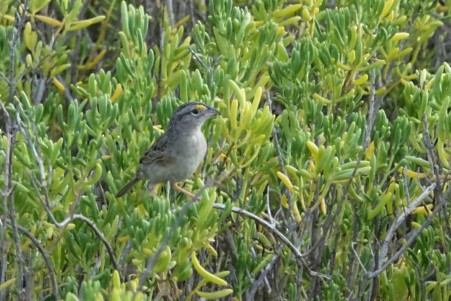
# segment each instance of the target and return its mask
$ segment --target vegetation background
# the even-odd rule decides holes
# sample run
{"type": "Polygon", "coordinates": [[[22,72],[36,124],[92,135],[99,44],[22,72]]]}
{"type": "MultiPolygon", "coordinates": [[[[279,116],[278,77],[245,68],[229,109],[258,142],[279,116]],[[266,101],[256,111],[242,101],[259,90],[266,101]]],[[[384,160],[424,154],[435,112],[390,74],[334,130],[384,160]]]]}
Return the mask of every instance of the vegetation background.
{"type": "Polygon", "coordinates": [[[451,46],[450,0],[349,0],[161,1],[1,0],[0,5],[0,180],[1,198],[0,221],[0,300],[196,300],[200,299],[253,300],[451,300],[451,208],[450,204],[451,124],[451,46]],[[142,185],[118,200],[113,195],[133,174],[143,151],[163,132],[175,106],[193,99],[203,101],[219,109],[222,114],[204,127],[210,146],[205,163],[183,186],[197,194],[201,201],[195,202],[161,185],[157,199],[149,196],[142,185]]]}

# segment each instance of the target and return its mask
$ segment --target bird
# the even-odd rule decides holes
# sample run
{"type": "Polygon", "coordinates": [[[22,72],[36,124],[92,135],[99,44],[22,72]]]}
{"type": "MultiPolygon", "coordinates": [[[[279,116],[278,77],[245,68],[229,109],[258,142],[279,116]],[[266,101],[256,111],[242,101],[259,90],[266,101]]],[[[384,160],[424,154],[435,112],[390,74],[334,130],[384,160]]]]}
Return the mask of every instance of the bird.
{"type": "Polygon", "coordinates": [[[178,186],[176,183],[191,177],[198,167],[203,162],[207,149],[207,142],[201,128],[205,121],[216,115],[221,114],[217,109],[200,102],[189,102],[179,106],[175,111],[170,120],[168,126],[167,131],[158,138],[142,156],[139,161],[140,165],[134,177],[121,188],[115,195],[118,198],[122,196],[129,191],[131,187],[141,180],[147,179],[147,188],[152,196],[155,196],[154,188],[157,184],[169,181],[173,188],[191,197],[195,196],[192,193],[178,186]]]}

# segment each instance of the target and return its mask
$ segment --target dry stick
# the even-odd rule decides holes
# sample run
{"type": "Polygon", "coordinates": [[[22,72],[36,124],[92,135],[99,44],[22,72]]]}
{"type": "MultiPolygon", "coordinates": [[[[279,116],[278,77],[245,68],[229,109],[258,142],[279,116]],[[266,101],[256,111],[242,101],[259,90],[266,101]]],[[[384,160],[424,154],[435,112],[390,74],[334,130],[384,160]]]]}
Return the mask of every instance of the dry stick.
{"type": "Polygon", "coordinates": [[[193,0],[189,0],[189,5],[190,17],[191,15],[190,19],[191,29],[195,27],[196,21],[194,9],[194,5],[193,0]]]}
{"type": "MultiPolygon", "coordinates": [[[[443,171],[443,167],[440,160],[437,157],[433,150],[434,146],[430,138],[429,126],[425,114],[423,117],[423,123],[425,128],[424,139],[424,144],[425,144],[428,156],[428,160],[433,171],[433,175],[434,175],[437,186],[435,192],[436,196],[440,199],[442,197],[443,185],[449,181],[449,177],[451,174],[449,173],[446,174],[442,182],[440,175],[443,171]]],[[[446,208],[446,203],[443,209],[443,219],[448,222],[448,214],[446,208]]],[[[447,222],[446,227],[449,236],[451,234],[451,230],[447,222]]]]}
{"type": "Polygon", "coordinates": [[[167,0],[167,7],[169,22],[170,27],[173,28],[174,28],[174,20],[173,5],[172,0],[167,0]]]}
{"type": "MultiPolygon", "coordinates": [[[[278,137],[278,133],[275,126],[272,131],[272,135],[275,149],[277,156],[278,162],[282,173],[287,177],[287,173],[285,168],[278,137]]],[[[285,223],[286,223],[290,232],[294,233],[294,230],[298,225],[294,216],[292,208],[294,207],[291,193],[287,188],[286,192],[288,203],[290,210],[289,210],[291,225],[285,219],[285,223]]],[[[303,258],[300,262],[301,262],[306,268],[311,276],[317,276],[329,279],[329,276],[319,273],[312,271],[303,258]]],[[[272,107],[272,103],[269,91],[266,94],[268,105],[271,110],[272,107]]],[[[275,258],[270,264],[273,265],[275,262],[275,258]]],[[[277,252],[275,257],[279,256],[279,252],[277,252]]],[[[300,245],[299,247],[295,247],[298,252],[300,245]]],[[[296,278],[301,274],[297,273],[296,278]]],[[[294,236],[291,237],[295,240],[294,236]]],[[[270,271],[268,269],[266,273],[270,271]]],[[[295,238],[299,238],[299,236],[295,238]]]]}
{"type": "MultiPolygon", "coordinates": [[[[17,289],[19,294],[18,299],[20,300],[25,299],[23,288],[24,276],[24,270],[22,253],[20,245],[18,229],[16,222],[16,211],[14,201],[12,178],[13,173],[12,162],[13,158],[12,154],[16,139],[16,130],[15,126],[2,102],[2,108],[7,116],[6,125],[6,137],[7,141],[5,163],[5,181],[6,185],[5,190],[3,193],[4,200],[7,205],[3,207],[4,217],[3,224],[6,224],[6,217],[9,213],[10,218],[15,250],[16,254],[15,259],[17,266],[17,289]]],[[[11,41],[9,44],[9,72],[7,81],[9,88],[9,103],[13,104],[16,91],[15,67],[16,55],[15,56],[20,39],[20,34],[25,23],[25,19],[24,14],[28,8],[29,1],[25,1],[23,8],[23,15],[19,13],[16,9],[15,14],[14,29],[12,32],[11,41]]],[[[6,257],[2,262],[5,267],[2,270],[0,285],[5,279],[7,262],[6,257]]],[[[6,237],[5,232],[2,233],[2,238],[6,237]]],[[[3,291],[0,296],[0,299],[3,299],[3,291]]],[[[6,256],[6,248],[3,256],[6,256]]]]}
{"type": "Polygon", "coordinates": [[[145,269],[140,277],[138,285],[135,292],[134,297],[141,291],[153,268],[160,256],[163,251],[166,247],[168,245],[169,241],[179,225],[180,225],[185,218],[186,214],[188,210],[193,204],[207,188],[211,186],[210,183],[206,183],[199,191],[199,192],[192,197],[190,201],[185,204],[179,212],[177,217],[174,222],[171,226],[169,230],[161,241],[154,255],[150,257],[150,259],[147,264],[145,269]]]}
{"type": "MultiPolygon", "coordinates": [[[[51,260],[46,250],[39,241],[39,240],[34,237],[34,235],[25,228],[19,225],[17,225],[18,230],[28,237],[37,248],[38,250],[41,254],[46,264],[50,274],[49,276],[51,280],[53,293],[56,300],[60,299],[56,277],[56,274],[51,260]]],[[[8,223],[11,224],[11,220],[8,220],[8,223]]]]}
{"type": "Polygon", "coordinates": [[[430,140],[429,130],[426,117],[424,115],[423,120],[425,128],[425,134],[424,138],[427,149],[428,159],[435,178],[435,183],[431,184],[427,189],[400,214],[390,228],[382,245],[380,259],[384,260],[388,252],[388,245],[395,233],[397,229],[405,220],[410,213],[431,193],[435,190],[435,196],[439,201],[429,216],[428,216],[419,229],[413,230],[406,243],[388,260],[379,268],[377,266],[375,271],[365,274],[369,278],[375,277],[378,275],[384,270],[393,262],[399,258],[404,252],[414,241],[421,232],[424,229],[429,225],[434,215],[440,211],[442,207],[446,205],[446,198],[451,192],[451,186],[444,197],[442,193],[442,184],[440,180],[440,172],[437,159],[435,154],[433,151],[433,146],[430,140]]]}
{"type": "Polygon", "coordinates": [[[268,184],[266,191],[266,206],[268,218],[270,222],[270,224],[274,226],[276,223],[276,222],[273,217],[271,212],[270,201],[270,189],[268,184]]]}
{"type": "MultiPolygon", "coordinates": [[[[118,262],[118,266],[123,267],[123,266],[125,263],[125,261],[131,250],[132,250],[133,244],[131,240],[129,240],[123,249],[121,253],[121,257],[120,257],[118,262]]],[[[124,279],[125,279],[126,275],[124,275],[124,279]]]]}
{"type": "Polygon", "coordinates": [[[112,247],[102,233],[97,227],[93,221],[81,214],[75,214],[72,212],[69,217],[65,219],[61,222],[58,222],[51,211],[50,206],[48,190],[45,174],[44,171],[43,162],[35,146],[32,142],[28,134],[20,124],[20,118],[17,116],[19,128],[26,140],[27,144],[31,150],[34,158],[37,162],[41,183],[46,183],[46,184],[39,185],[33,177],[31,178],[33,185],[37,192],[39,191],[39,186],[44,190],[45,198],[43,201],[40,193],[37,193],[37,196],[40,201],[53,224],[59,228],[63,228],[73,221],[78,219],[84,222],[91,228],[104,244],[110,257],[110,259],[115,269],[121,274],[119,270],[112,247]]]}
{"type": "MultiPolygon", "coordinates": [[[[275,150],[277,155],[278,164],[281,171],[285,176],[287,176],[287,172],[284,163],[280,148],[277,131],[275,127],[273,127],[272,132],[273,141],[275,150]]],[[[291,221],[295,221],[295,219],[292,208],[293,208],[293,202],[291,193],[287,188],[286,190],[287,200],[289,208],[290,208],[289,212],[291,220],[291,221]]],[[[266,91],[266,96],[269,108],[270,110],[272,107],[272,103],[269,91],[266,91]]],[[[295,222],[291,223],[291,226],[286,220],[286,223],[290,230],[292,230],[296,226],[295,222]]]]}
{"type": "Polygon", "coordinates": [[[280,253],[282,250],[282,245],[279,245],[274,255],[269,262],[260,273],[260,274],[257,280],[253,284],[250,291],[246,294],[246,300],[254,300],[255,295],[260,285],[263,281],[267,279],[267,275],[270,271],[278,259],[279,259],[280,253]]]}
{"type": "Polygon", "coordinates": [[[94,222],[88,218],[81,214],[75,214],[70,218],[68,218],[61,223],[62,227],[66,226],[69,223],[74,220],[78,219],[86,223],[95,233],[101,240],[105,246],[110,257],[110,259],[115,269],[118,271],[119,275],[121,275],[119,268],[116,261],[114,252],[111,246],[108,241],[100,230],[99,230],[94,222]]]}
{"type": "MultiPolygon", "coordinates": [[[[264,270],[259,277],[259,278],[263,279],[267,292],[272,292],[271,284],[270,283],[267,277],[267,272],[268,274],[272,267],[268,265],[264,270]]],[[[280,256],[280,252],[282,252],[282,247],[280,244],[279,248],[278,253],[276,253],[274,257],[276,257],[280,256]]],[[[258,288],[257,286],[256,286],[254,286],[255,289],[255,293],[258,288]]],[[[276,258],[272,258],[274,259],[274,263],[276,262],[276,258]]]]}
{"type": "MultiPolygon", "coordinates": [[[[0,241],[1,249],[0,247],[1,259],[0,284],[6,282],[6,272],[8,264],[7,257],[6,229],[7,216],[8,212],[8,202],[7,200],[12,192],[12,184],[10,166],[11,150],[9,142],[6,144],[5,167],[5,181],[4,179],[5,186],[3,191],[1,192],[2,196],[2,203],[3,213],[0,220],[1,224],[0,241]]],[[[10,120],[9,115],[2,101],[0,101],[0,105],[5,114],[8,120],[10,120]]],[[[0,298],[2,301],[5,297],[4,295],[6,290],[0,290],[0,298]]],[[[9,137],[7,140],[9,141],[9,137]]]]}
{"type": "Polygon", "coordinates": [[[12,153],[12,149],[14,148],[16,135],[11,125],[11,119],[9,118],[7,122],[6,128],[7,136],[7,143],[5,161],[5,179],[7,179],[6,185],[6,189],[7,193],[5,197],[9,206],[3,210],[9,214],[15,247],[17,268],[18,268],[17,277],[17,287],[19,294],[19,300],[23,299],[22,295],[24,292],[22,291],[23,285],[23,260],[20,243],[20,239],[18,233],[18,226],[16,223],[16,210],[15,210],[12,181],[12,172],[13,174],[12,163],[13,158],[12,153]]]}
{"type": "Polygon", "coordinates": [[[435,189],[436,185],[435,182],[425,189],[425,190],[416,200],[412,202],[405,208],[403,208],[402,212],[398,216],[392,225],[391,225],[383,242],[381,248],[380,258],[383,263],[387,255],[388,251],[388,246],[394,235],[399,226],[405,221],[407,217],[413,210],[417,208],[420,203],[423,202],[426,197],[435,189]]]}
{"type": "Polygon", "coordinates": [[[423,124],[425,128],[424,138],[424,142],[425,144],[428,157],[429,164],[436,181],[437,185],[436,193],[438,194],[442,191],[442,187],[440,179],[440,173],[441,169],[439,165],[439,161],[436,156],[436,155],[433,151],[433,145],[430,139],[429,127],[428,124],[426,114],[423,117],[423,124]]]}
{"type": "MultiPolygon", "coordinates": [[[[432,219],[442,208],[446,204],[447,198],[451,193],[451,187],[450,187],[443,198],[439,201],[437,205],[434,209],[425,220],[421,226],[421,227],[413,231],[412,232],[407,240],[403,246],[395,253],[378,269],[374,271],[366,273],[365,277],[372,278],[377,276],[381,273],[391,264],[400,258],[405,251],[416,239],[427,226],[431,223],[432,219]]],[[[422,202],[426,196],[432,192],[435,187],[435,183],[431,184],[419,197],[415,202],[418,204],[420,202],[417,202],[420,198],[422,202]]],[[[402,214],[397,220],[401,218],[405,219],[408,215],[402,214]]]]}
{"type": "MultiPolygon", "coordinates": [[[[371,136],[371,132],[373,128],[377,111],[380,104],[380,102],[377,102],[375,97],[376,87],[376,72],[374,68],[370,72],[370,93],[369,100],[368,123],[365,128],[364,137],[365,137],[364,146],[363,150],[366,150],[370,144],[371,136]]],[[[370,294],[368,295],[370,299],[374,299],[376,292],[377,281],[376,279],[371,283],[370,290],[370,294]]],[[[376,251],[374,260],[377,267],[380,261],[379,256],[376,251]]],[[[377,232],[379,223],[379,217],[376,217],[376,222],[374,225],[375,232],[377,232]]],[[[354,211],[354,225],[353,229],[357,229],[356,225],[357,221],[356,212],[358,211],[354,211]]],[[[355,261],[353,258],[351,258],[349,267],[352,268],[355,261]]],[[[377,242],[374,242],[374,249],[377,250],[378,246],[377,242]]],[[[358,235],[354,230],[354,238],[358,235]]],[[[360,261],[359,256],[356,256],[357,260],[360,261]]],[[[348,278],[348,286],[351,278],[348,278]]],[[[381,84],[379,81],[379,87],[381,84]]],[[[353,274],[351,269],[351,273],[349,274],[353,274]]]]}
{"type": "Polygon", "coordinates": [[[208,72],[208,68],[204,62],[203,61],[191,47],[188,48],[194,59],[195,60],[202,66],[205,70],[206,71],[208,72]]]}
{"type": "MultiPolygon", "coordinates": [[[[308,270],[311,276],[315,276],[323,278],[330,279],[330,276],[310,270],[303,257],[305,257],[305,254],[302,254],[294,244],[283,234],[276,228],[271,225],[270,223],[254,214],[241,208],[237,207],[231,207],[231,211],[238,214],[248,217],[252,219],[261,225],[277,237],[294,253],[296,257],[308,270]]],[[[227,205],[219,203],[214,203],[213,208],[225,210],[227,205]]]]}
{"type": "MultiPolygon", "coordinates": [[[[24,273],[23,259],[20,244],[18,232],[18,227],[16,223],[16,214],[13,196],[12,175],[13,170],[12,167],[12,151],[14,147],[16,135],[16,129],[2,102],[2,108],[7,116],[6,129],[7,142],[5,164],[5,181],[6,185],[5,189],[2,193],[6,206],[3,207],[4,212],[4,216],[2,231],[2,241],[6,236],[4,230],[6,231],[6,217],[9,212],[15,247],[17,268],[17,289],[19,293],[19,301],[25,298],[23,289],[24,273]],[[9,202],[9,208],[7,207],[9,202]]],[[[23,6],[23,12],[21,15],[17,9],[15,13],[14,29],[12,32],[11,41],[9,45],[9,71],[8,78],[3,75],[9,86],[9,103],[13,103],[16,92],[15,67],[16,53],[20,39],[20,34],[25,24],[26,19],[24,15],[28,8],[29,0],[26,0],[23,6]]],[[[2,269],[0,277],[0,285],[6,278],[6,270],[7,266],[6,253],[6,242],[4,242],[4,249],[2,261],[2,269]]],[[[0,299],[3,299],[3,292],[1,292],[0,299]]]]}
{"type": "MultiPolygon", "coordinates": [[[[154,255],[150,257],[150,259],[147,264],[145,269],[142,274],[139,280],[138,286],[134,295],[141,291],[144,284],[153,269],[153,268],[170,239],[177,228],[181,224],[185,217],[187,211],[206,189],[212,186],[208,180],[206,184],[199,190],[194,196],[190,198],[190,201],[185,204],[180,211],[177,218],[171,226],[169,230],[161,241],[159,246],[156,251],[154,255]]],[[[230,153],[233,143],[229,151],[230,153]]]]}
{"type": "MultiPolygon", "coordinates": [[[[158,30],[160,35],[159,46],[161,53],[164,53],[165,47],[165,42],[164,44],[165,38],[164,36],[165,32],[163,27],[164,21],[164,8],[161,6],[157,5],[158,21],[158,30]]],[[[160,101],[161,99],[161,94],[163,89],[162,86],[162,77],[163,71],[161,67],[157,78],[157,90],[156,101],[160,101]]],[[[163,66],[164,60],[164,55],[160,55],[160,66],[163,66]]]]}
{"type": "MultiPolygon", "coordinates": [[[[256,292],[258,288],[264,282],[270,292],[271,288],[267,279],[267,275],[273,266],[279,258],[282,249],[282,245],[279,245],[273,257],[260,274],[257,280],[253,284],[250,290],[246,294],[246,300],[253,300],[256,292]]],[[[278,163],[282,172],[286,175],[286,172],[281,154],[280,149],[278,142],[277,132],[275,128],[273,128],[272,133],[274,143],[277,154],[278,163]]],[[[272,216],[270,206],[270,198],[269,187],[268,185],[266,198],[268,217],[270,222],[269,224],[273,227],[275,227],[275,221],[272,216]]],[[[269,92],[266,93],[268,106],[271,111],[272,104],[269,92]]],[[[290,192],[288,190],[287,194],[288,202],[291,208],[291,204],[292,200],[290,192]]],[[[293,213],[291,214],[293,219],[294,219],[293,213]]]]}
{"type": "MultiPolygon", "coordinates": [[[[305,255],[301,254],[299,250],[292,242],[273,226],[264,220],[255,215],[240,208],[233,207],[232,211],[245,215],[253,219],[258,222],[272,232],[288,246],[296,256],[303,266],[305,266],[309,272],[310,276],[316,276],[328,279],[330,279],[330,276],[320,273],[311,270],[303,258],[305,255]],[[233,210],[235,210],[241,211],[239,212],[233,210]]],[[[281,153],[277,132],[274,127],[272,132],[274,144],[276,150],[279,166],[283,174],[287,175],[283,160],[281,153]]],[[[291,194],[287,189],[287,196],[288,202],[290,209],[293,208],[292,202],[293,202],[291,194]]],[[[271,100],[269,92],[267,92],[266,95],[269,106],[271,109],[271,100]]],[[[295,220],[292,210],[289,210],[291,221],[296,221],[295,220]]],[[[290,232],[297,224],[294,222],[289,225],[290,232]]]]}
{"type": "MultiPolygon", "coordinates": [[[[437,186],[435,190],[435,196],[440,200],[442,196],[443,186],[448,179],[449,174],[445,176],[442,183],[440,175],[443,171],[443,168],[440,161],[437,157],[433,150],[434,146],[430,138],[429,126],[427,121],[426,114],[423,117],[423,123],[425,128],[424,139],[424,144],[425,144],[428,156],[428,160],[433,171],[433,174],[435,178],[435,182],[437,186]]],[[[448,220],[448,216],[445,205],[443,212],[443,218],[446,222],[448,220]]],[[[450,232],[449,223],[446,231],[449,233],[450,232]]]]}
{"type": "MultiPolygon", "coordinates": [[[[85,216],[81,214],[73,214],[62,221],[58,222],[51,211],[49,207],[47,207],[46,203],[42,198],[39,193],[37,193],[38,198],[43,206],[47,214],[50,218],[53,224],[58,228],[63,228],[67,227],[69,223],[73,222],[75,220],[80,220],[86,223],[94,232],[98,236],[105,246],[109,255],[114,268],[118,271],[121,276],[118,264],[117,264],[114,252],[111,246],[108,241],[100,230],[99,230],[94,222],[85,216]]],[[[39,189],[36,183],[35,179],[32,179],[33,187],[38,191],[39,189]]]]}

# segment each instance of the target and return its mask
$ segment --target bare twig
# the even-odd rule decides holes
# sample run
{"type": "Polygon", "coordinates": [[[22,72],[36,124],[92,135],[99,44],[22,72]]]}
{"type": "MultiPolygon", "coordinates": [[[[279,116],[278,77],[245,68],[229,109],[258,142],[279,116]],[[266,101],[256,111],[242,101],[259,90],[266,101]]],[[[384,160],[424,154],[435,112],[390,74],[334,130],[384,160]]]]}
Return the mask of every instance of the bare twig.
{"type": "Polygon", "coordinates": [[[280,256],[280,252],[282,251],[283,247],[282,245],[279,245],[277,250],[273,257],[272,256],[271,260],[261,272],[257,280],[253,282],[253,284],[250,290],[246,294],[246,300],[254,300],[255,295],[259,287],[263,281],[267,279],[267,274],[270,272],[274,265],[276,263],[280,256]]]}
{"type": "Polygon", "coordinates": [[[189,9],[191,17],[190,20],[191,27],[192,29],[195,25],[196,21],[194,7],[194,2],[193,0],[189,0],[189,9]]]}
{"type": "Polygon", "coordinates": [[[7,205],[4,210],[4,212],[8,213],[11,224],[15,247],[17,268],[17,288],[19,292],[19,299],[24,299],[24,292],[22,289],[22,283],[24,275],[23,261],[21,247],[20,239],[18,233],[18,226],[16,223],[16,214],[13,190],[12,177],[13,173],[12,162],[13,159],[12,152],[15,146],[16,136],[16,129],[12,129],[12,123],[9,117],[6,126],[6,131],[7,141],[5,161],[5,171],[6,187],[4,196],[7,201],[7,205]]]}
{"type": "Polygon", "coordinates": [[[377,112],[379,109],[381,103],[380,99],[376,99],[375,96],[376,88],[377,90],[376,83],[376,72],[373,68],[370,72],[370,81],[371,83],[370,88],[369,103],[369,107],[367,123],[365,127],[365,131],[364,136],[365,140],[364,141],[363,149],[366,150],[370,144],[371,132],[373,128],[377,112]]]}
{"type": "Polygon", "coordinates": [[[439,211],[446,201],[447,200],[442,199],[437,205],[431,213],[425,220],[419,229],[412,231],[408,239],[399,250],[388,259],[386,260],[388,252],[388,244],[392,239],[395,233],[397,228],[402,224],[410,213],[435,189],[436,185],[435,182],[425,189],[425,190],[419,197],[405,208],[398,216],[395,221],[390,227],[385,238],[381,248],[381,254],[380,256],[381,262],[384,262],[379,268],[374,271],[365,273],[367,278],[372,278],[377,276],[387,268],[391,264],[398,259],[404,252],[415,240],[422,230],[426,228],[430,223],[435,214],[439,211]]]}
{"type": "Polygon", "coordinates": [[[61,224],[60,222],[60,227],[64,227],[69,223],[73,221],[78,219],[86,223],[95,233],[101,240],[106,248],[109,255],[114,268],[121,274],[115,258],[114,252],[111,246],[101,231],[99,230],[94,222],[88,218],[81,214],[74,214],[72,218],[69,218],[65,219],[61,224]]]}
{"type": "MultiPolygon", "coordinates": [[[[9,215],[16,254],[15,259],[17,266],[17,289],[19,293],[18,300],[25,300],[25,293],[23,289],[24,273],[24,268],[21,245],[16,222],[16,211],[14,203],[13,185],[12,183],[13,167],[12,162],[13,158],[12,153],[15,145],[17,128],[7,111],[2,102],[2,109],[7,117],[6,124],[6,138],[7,140],[5,162],[5,187],[2,193],[3,199],[3,224],[1,236],[3,245],[7,245],[5,241],[6,235],[6,217],[9,215]]],[[[9,91],[8,102],[13,104],[16,93],[16,82],[15,78],[16,74],[15,70],[16,52],[19,46],[21,33],[26,21],[25,12],[27,11],[29,1],[25,1],[23,9],[21,14],[17,9],[15,13],[14,28],[10,39],[9,48],[9,63],[8,78],[7,82],[9,86],[9,91]]],[[[7,266],[6,253],[6,248],[4,253],[3,251],[2,269],[0,277],[0,284],[6,280],[6,270],[7,266]]],[[[4,292],[0,292],[0,299],[4,299],[4,292]]]]}
{"type": "Polygon", "coordinates": [[[268,185],[266,193],[266,207],[269,220],[271,225],[274,226],[275,226],[276,222],[272,215],[271,211],[270,202],[270,189],[268,185]]]}
{"type": "MultiPolygon", "coordinates": [[[[24,274],[24,270],[20,239],[18,233],[18,226],[16,223],[16,214],[13,193],[12,177],[13,173],[12,162],[13,157],[12,153],[15,146],[15,142],[17,129],[11,118],[5,108],[2,101],[1,106],[4,113],[7,118],[6,123],[6,136],[7,140],[5,162],[5,185],[3,193],[2,191],[3,203],[2,229],[0,237],[4,249],[2,251],[2,268],[0,276],[0,285],[6,280],[7,259],[6,248],[6,218],[8,214],[10,219],[16,254],[15,259],[17,266],[17,280],[18,300],[25,300],[25,293],[23,289],[24,274]]],[[[21,33],[26,21],[26,11],[28,10],[29,0],[26,0],[23,5],[21,14],[17,8],[15,14],[15,19],[9,45],[9,68],[7,76],[2,76],[8,84],[9,90],[8,102],[13,103],[16,92],[16,74],[15,70],[16,52],[19,46],[21,33]]],[[[0,291],[0,299],[4,300],[4,291],[0,291]]]]}
{"type": "MultiPolygon", "coordinates": [[[[54,225],[58,228],[63,228],[67,227],[69,223],[71,223],[76,220],[80,220],[87,224],[100,239],[105,246],[110,257],[110,261],[112,262],[114,268],[120,273],[119,267],[116,260],[114,252],[111,246],[108,241],[100,230],[99,230],[94,222],[85,216],[81,214],[72,214],[60,222],[57,221],[50,209],[46,204],[47,202],[43,201],[39,193],[37,195],[47,214],[54,225]]],[[[32,182],[37,192],[39,189],[33,178],[32,178],[32,182]]]]}
{"type": "MultiPolygon", "coordinates": [[[[2,101],[0,101],[0,104],[4,113],[7,118],[7,128],[6,126],[7,137],[6,152],[5,156],[4,169],[5,173],[4,186],[2,193],[2,205],[3,213],[1,219],[1,230],[0,234],[1,250],[1,263],[0,280],[0,284],[6,282],[6,272],[8,264],[7,257],[7,251],[8,245],[6,240],[6,236],[7,218],[9,210],[8,204],[10,203],[9,200],[12,196],[13,191],[12,182],[12,166],[11,162],[12,154],[12,149],[10,141],[11,139],[10,129],[11,127],[11,120],[9,115],[2,101]]],[[[5,292],[0,290],[0,299],[3,301],[5,292]]]]}
{"type": "Polygon", "coordinates": [[[172,0],[167,0],[167,10],[169,22],[170,27],[173,28],[174,28],[174,20],[173,5],[172,0]]]}
{"type": "Polygon", "coordinates": [[[145,269],[141,275],[138,286],[136,290],[135,295],[142,290],[146,280],[148,279],[153,269],[161,254],[168,244],[174,233],[179,226],[185,218],[188,210],[200,196],[204,190],[211,186],[211,184],[207,182],[190,200],[191,201],[186,202],[179,212],[177,217],[166,234],[161,241],[154,255],[150,257],[147,264],[145,269]]]}
{"type": "MultiPolygon", "coordinates": [[[[314,276],[329,279],[331,276],[323,274],[310,270],[304,259],[305,255],[306,254],[302,254],[296,246],[283,234],[276,228],[270,224],[270,223],[254,214],[241,208],[236,207],[232,207],[231,210],[233,212],[247,217],[252,219],[272,233],[288,247],[296,257],[299,262],[301,262],[302,266],[307,268],[311,276],[314,276]]],[[[222,210],[226,209],[226,205],[218,203],[214,203],[213,208],[222,210]]]]}
{"type": "MultiPolygon", "coordinates": [[[[441,200],[443,197],[443,188],[450,179],[451,174],[447,173],[444,177],[440,176],[443,174],[443,167],[434,150],[434,146],[431,140],[431,137],[429,129],[429,125],[425,114],[423,117],[423,124],[425,129],[424,138],[424,143],[426,147],[427,152],[427,156],[429,164],[434,176],[437,186],[434,192],[435,194],[435,199],[441,200]]],[[[442,212],[443,216],[443,220],[448,221],[447,202],[445,202],[442,212]]],[[[449,223],[446,223],[445,228],[449,236],[451,233],[451,228],[449,223]]]]}
{"type": "Polygon", "coordinates": [[[356,242],[352,242],[351,244],[351,248],[354,254],[355,258],[357,258],[358,261],[361,267],[366,274],[367,272],[367,271],[358,254],[357,250],[355,249],[355,245],[357,244],[356,242]]]}
{"type": "MultiPolygon", "coordinates": [[[[300,252],[289,239],[276,228],[270,224],[270,223],[256,215],[250,212],[238,207],[232,207],[231,210],[233,212],[247,217],[252,219],[269,231],[279,238],[296,256],[297,258],[302,259],[305,255],[300,252]]],[[[217,203],[213,204],[214,208],[222,210],[226,209],[226,206],[224,204],[217,203]]]]}
{"type": "MultiPolygon", "coordinates": [[[[118,265],[121,267],[125,264],[125,260],[129,254],[132,249],[133,245],[131,240],[127,242],[127,243],[122,251],[121,256],[119,259],[118,265]]],[[[125,278],[125,275],[124,276],[125,278]]]]}
{"type": "MultiPolygon", "coordinates": [[[[348,181],[344,187],[342,196],[341,200],[337,203],[335,211],[331,215],[330,213],[328,217],[324,223],[323,229],[325,229],[324,234],[320,238],[305,254],[306,256],[324,242],[327,236],[328,231],[331,227],[336,218],[340,213],[349,192],[349,189],[353,179],[357,171],[360,166],[360,162],[363,156],[365,151],[369,144],[369,139],[366,137],[369,136],[374,125],[374,117],[369,116],[367,120],[364,141],[364,146],[361,151],[357,159],[357,161],[353,171],[348,181]]],[[[374,81],[375,79],[375,73],[370,73],[371,77],[372,87],[370,91],[370,106],[373,106],[374,108],[369,110],[374,114],[376,113],[376,109],[381,104],[382,98],[375,99],[375,91],[376,90],[374,81]]],[[[338,230],[339,226],[334,229],[338,230]]],[[[334,232],[332,235],[336,234],[334,232]]]]}
{"type": "Polygon", "coordinates": [[[430,136],[429,127],[426,115],[424,115],[423,118],[423,124],[425,129],[424,138],[424,142],[426,147],[428,160],[430,165],[430,167],[435,178],[436,188],[436,194],[440,194],[442,191],[442,185],[440,180],[441,168],[439,164],[439,160],[438,160],[436,155],[433,150],[433,145],[431,141],[430,136]]]}
{"type": "MultiPolygon", "coordinates": [[[[141,276],[136,292],[141,291],[145,282],[148,278],[162,252],[167,245],[174,232],[184,220],[187,210],[193,205],[194,201],[200,197],[204,190],[212,186],[212,184],[207,182],[205,186],[201,188],[191,200],[192,201],[187,202],[178,213],[178,217],[171,226],[171,227],[162,240],[154,255],[149,260],[144,271],[141,276]]],[[[313,271],[308,267],[303,258],[303,256],[288,238],[287,238],[278,230],[269,223],[256,215],[243,209],[236,207],[232,207],[231,211],[250,218],[263,226],[278,237],[296,256],[298,261],[300,261],[308,270],[311,276],[320,277],[330,280],[330,276],[313,271]]],[[[222,210],[226,209],[225,204],[214,203],[213,208],[222,210]]]]}
{"type": "MultiPolygon", "coordinates": [[[[58,283],[57,285],[56,274],[53,265],[48,253],[47,252],[40,242],[34,236],[34,235],[25,228],[19,225],[17,225],[18,230],[28,237],[37,248],[38,250],[41,254],[46,264],[50,274],[49,275],[52,285],[53,294],[55,299],[58,300],[59,298],[58,283]]],[[[11,224],[11,220],[8,220],[8,223],[11,224]]]]}
{"type": "MultiPolygon", "coordinates": [[[[272,130],[272,135],[275,151],[276,153],[280,171],[287,177],[287,173],[283,159],[279,142],[277,130],[274,126],[272,130]]],[[[293,208],[293,201],[291,193],[288,189],[285,189],[285,193],[287,197],[288,207],[289,205],[290,210],[288,210],[288,211],[290,215],[290,223],[286,220],[285,222],[287,226],[290,230],[290,232],[294,232],[292,231],[296,225],[295,219],[292,208],[293,208]]],[[[266,94],[267,102],[270,110],[270,112],[272,107],[272,103],[269,91],[266,94]]]]}
{"type": "MultiPolygon", "coordinates": [[[[31,177],[31,181],[35,189],[38,193],[36,194],[50,219],[55,226],[59,228],[65,228],[68,224],[77,219],[82,221],[88,225],[100,239],[105,246],[109,255],[114,268],[120,272],[113,250],[111,246],[101,231],[97,227],[93,221],[81,214],[74,214],[75,207],[68,217],[61,222],[58,222],[51,210],[50,202],[50,198],[48,190],[46,175],[44,171],[44,166],[43,161],[36,147],[37,143],[33,143],[28,133],[24,128],[24,126],[20,119],[19,115],[16,116],[20,131],[23,135],[32,154],[37,164],[40,178],[38,182],[34,177],[31,177]],[[44,200],[39,192],[41,188],[44,192],[44,200]]],[[[78,201],[80,194],[78,193],[77,200],[73,203],[78,203],[78,201]]],[[[18,107],[19,111],[21,108],[19,105],[18,107]]],[[[36,129],[34,129],[35,133],[36,129]]]]}

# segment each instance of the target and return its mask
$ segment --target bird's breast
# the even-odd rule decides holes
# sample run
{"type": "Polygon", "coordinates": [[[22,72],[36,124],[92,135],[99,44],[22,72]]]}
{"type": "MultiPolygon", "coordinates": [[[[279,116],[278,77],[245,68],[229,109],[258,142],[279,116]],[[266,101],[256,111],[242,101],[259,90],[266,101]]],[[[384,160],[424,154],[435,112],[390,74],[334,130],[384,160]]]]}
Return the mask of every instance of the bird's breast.
{"type": "Polygon", "coordinates": [[[177,145],[174,149],[176,150],[176,154],[173,156],[177,158],[177,167],[175,168],[176,172],[174,174],[174,181],[179,181],[191,176],[199,166],[202,162],[205,156],[207,148],[207,144],[204,136],[201,131],[200,132],[187,135],[177,141],[177,145]]]}

